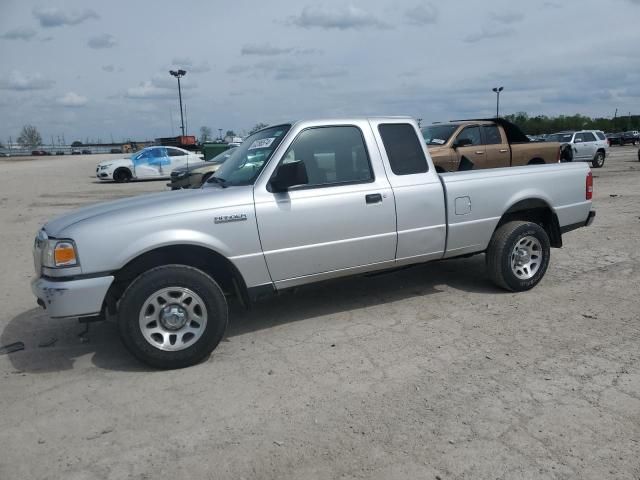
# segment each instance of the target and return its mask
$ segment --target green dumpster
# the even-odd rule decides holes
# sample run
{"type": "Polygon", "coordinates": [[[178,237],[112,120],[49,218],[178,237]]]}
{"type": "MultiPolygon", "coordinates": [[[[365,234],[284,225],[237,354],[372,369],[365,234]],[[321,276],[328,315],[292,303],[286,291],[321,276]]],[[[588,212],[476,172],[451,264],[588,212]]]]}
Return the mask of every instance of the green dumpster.
{"type": "Polygon", "coordinates": [[[202,147],[202,152],[206,161],[207,161],[225,151],[229,149],[230,145],[223,143],[205,143],[202,147]]]}

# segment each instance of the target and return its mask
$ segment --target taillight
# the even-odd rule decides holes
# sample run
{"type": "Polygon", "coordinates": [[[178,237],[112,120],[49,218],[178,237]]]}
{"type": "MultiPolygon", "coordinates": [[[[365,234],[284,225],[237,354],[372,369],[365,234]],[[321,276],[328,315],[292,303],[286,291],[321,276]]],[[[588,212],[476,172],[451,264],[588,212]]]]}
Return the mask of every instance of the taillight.
{"type": "Polygon", "coordinates": [[[589,171],[586,178],[586,189],[585,196],[586,200],[591,200],[593,195],[593,176],[591,171],[589,171]]]}

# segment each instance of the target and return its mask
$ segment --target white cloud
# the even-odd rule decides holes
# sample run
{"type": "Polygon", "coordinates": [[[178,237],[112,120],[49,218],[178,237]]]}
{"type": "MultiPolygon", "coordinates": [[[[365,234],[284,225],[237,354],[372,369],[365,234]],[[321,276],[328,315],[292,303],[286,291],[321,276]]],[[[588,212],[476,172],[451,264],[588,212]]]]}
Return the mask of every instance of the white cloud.
{"type": "Polygon", "coordinates": [[[384,29],[391,28],[387,23],[380,20],[372,14],[364,10],[354,6],[343,6],[333,9],[327,9],[326,7],[312,6],[305,6],[300,14],[289,19],[290,24],[304,28],[315,28],[344,30],[351,29],[371,28],[384,29]]]}
{"type": "Polygon", "coordinates": [[[241,55],[269,56],[272,56],[284,54],[291,52],[294,49],[288,48],[275,47],[268,44],[251,44],[249,45],[244,45],[241,49],[241,55]]]}
{"type": "Polygon", "coordinates": [[[89,19],[100,19],[99,15],[94,10],[87,9],[81,12],[76,12],[66,13],[58,8],[34,8],[33,12],[33,16],[39,21],[41,26],[46,28],[70,25],[77,25],[89,19]]]}
{"type": "Polygon", "coordinates": [[[438,9],[431,3],[426,3],[421,5],[416,6],[405,11],[405,19],[407,23],[414,25],[425,25],[437,23],[438,17],[438,9]]]}
{"type": "Polygon", "coordinates": [[[473,43],[485,40],[501,38],[510,36],[514,34],[515,30],[512,28],[490,28],[484,27],[480,32],[468,35],[463,40],[468,43],[473,43]]]}
{"type": "Polygon", "coordinates": [[[524,16],[522,13],[513,11],[507,11],[505,12],[495,12],[491,15],[494,20],[500,23],[505,24],[512,24],[524,20],[524,16]]]}
{"type": "Polygon", "coordinates": [[[19,27],[8,31],[1,35],[0,34],[0,38],[10,40],[21,40],[28,41],[34,38],[37,32],[34,29],[26,27],[19,27]]]}
{"type": "Polygon", "coordinates": [[[30,74],[25,74],[19,71],[15,70],[6,75],[0,77],[0,89],[19,91],[41,90],[50,88],[55,82],[42,76],[40,73],[30,74]]]}
{"type": "Polygon", "coordinates": [[[186,67],[191,67],[193,63],[193,60],[189,57],[174,57],[172,61],[172,65],[186,67]]]}
{"type": "Polygon", "coordinates": [[[143,81],[138,86],[129,88],[126,90],[125,97],[133,99],[150,99],[173,98],[175,93],[164,87],[159,87],[151,81],[143,81]]]}
{"type": "MultiPolygon", "coordinates": [[[[131,99],[156,99],[173,98],[177,97],[177,81],[168,74],[163,74],[157,73],[149,80],[143,81],[137,86],[129,88],[125,92],[124,96],[131,99]]],[[[181,88],[183,92],[195,89],[197,86],[196,82],[182,80],[181,88]]]]}
{"type": "Polygon", "coordinates": [[[73,92],[68,92],[63,96],[56,99],[56,104],[66,107],[82,107],[86,105],[88,101],[87,97],[79,95],[73,92]]]}
{"type": "Polygon", "coordinates": [[[117,42],[113,36],[107,33],[92,37],[88,40],[87,44],[90,48],[97,49],[102,49],[111,48],[116,45],[117,42]]]}
{"type": "Polygon", "coordinates": [[[190,57],[174,57],[172,61],[172,67],[177,68],[182,68],[188,71],[186,73],[203,73],[210,72],[211,68],[208,62],[195,63],[190,57]]]}

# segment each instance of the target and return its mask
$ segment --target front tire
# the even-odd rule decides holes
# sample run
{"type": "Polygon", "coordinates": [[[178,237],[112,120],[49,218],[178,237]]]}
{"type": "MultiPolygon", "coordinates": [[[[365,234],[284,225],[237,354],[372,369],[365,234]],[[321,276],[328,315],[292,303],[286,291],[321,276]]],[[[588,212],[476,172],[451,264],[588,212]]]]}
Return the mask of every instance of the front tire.
{"type": "Polygon", "coordinates": [[[529,290],[539,283],[545,274],[549,264],[550,254],[550,242],[546,231],[536,223],[522,221],[512,221],[506,223],[498,228],[493,235],[486,253],[486,261],[488,273],[492,281],[498,286],[507,290],[517,292],[529,290]]]}
{"type": "Polygon", "coordinates": [[[132,175],[130,171],[126,168],[117,168],[113,174],[113,178],[116,183],[124,183],[128,182],[132,179],[132,175]]]}
{"type": "Polygon", "coordinates": [[[597,152],[593,160],[592,161],[592,167],[595,168],[600,168],[604,165],[605,159],[605,154],[602,152],[597,152]]]}
{"type": "Polygon", "coordinates": [[[124,293],[118,309],[118,329],[123,342],[127,348],[136,358],[153,367],[163,369],[173,369],[182,368],[196,364],[208,357],[222,339],[228,323],[228,314],[227,303],[221,288],[210,276],[195,268],[182,265],[168,265],[154,268],[142,274],[131,283],[124,293]]]}

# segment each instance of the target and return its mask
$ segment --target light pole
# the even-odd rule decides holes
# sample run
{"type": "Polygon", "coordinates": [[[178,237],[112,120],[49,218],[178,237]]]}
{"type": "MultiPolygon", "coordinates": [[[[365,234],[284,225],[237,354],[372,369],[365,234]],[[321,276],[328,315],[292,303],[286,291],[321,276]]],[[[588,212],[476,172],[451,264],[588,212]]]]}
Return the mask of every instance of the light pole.
{"type": "Polygon", "coordinates": [[[219,139],[222,140],[222,129],[220,128],[218,128],[219,132],[219,139]]]}
{"type": "Polygon", "coordinates": [[[183,112],[181,94],[181,89],[180,78],[188,73],[184,70],[180,69],[176,71],[170,69],[170,75],[176,77],[178,82],[179,98],[181,118],[181,126],[182,136],[185,136],[185,132],[183,112]]]}
{"type": "Polygon", "coordinates": [[[496,117],[497,118],[499,118],[499,102],[500,92],[502,92],[504,88],[504,87],[500,86],[502,87],[496,87],[492,89],[497,95],[496,117]]]}

